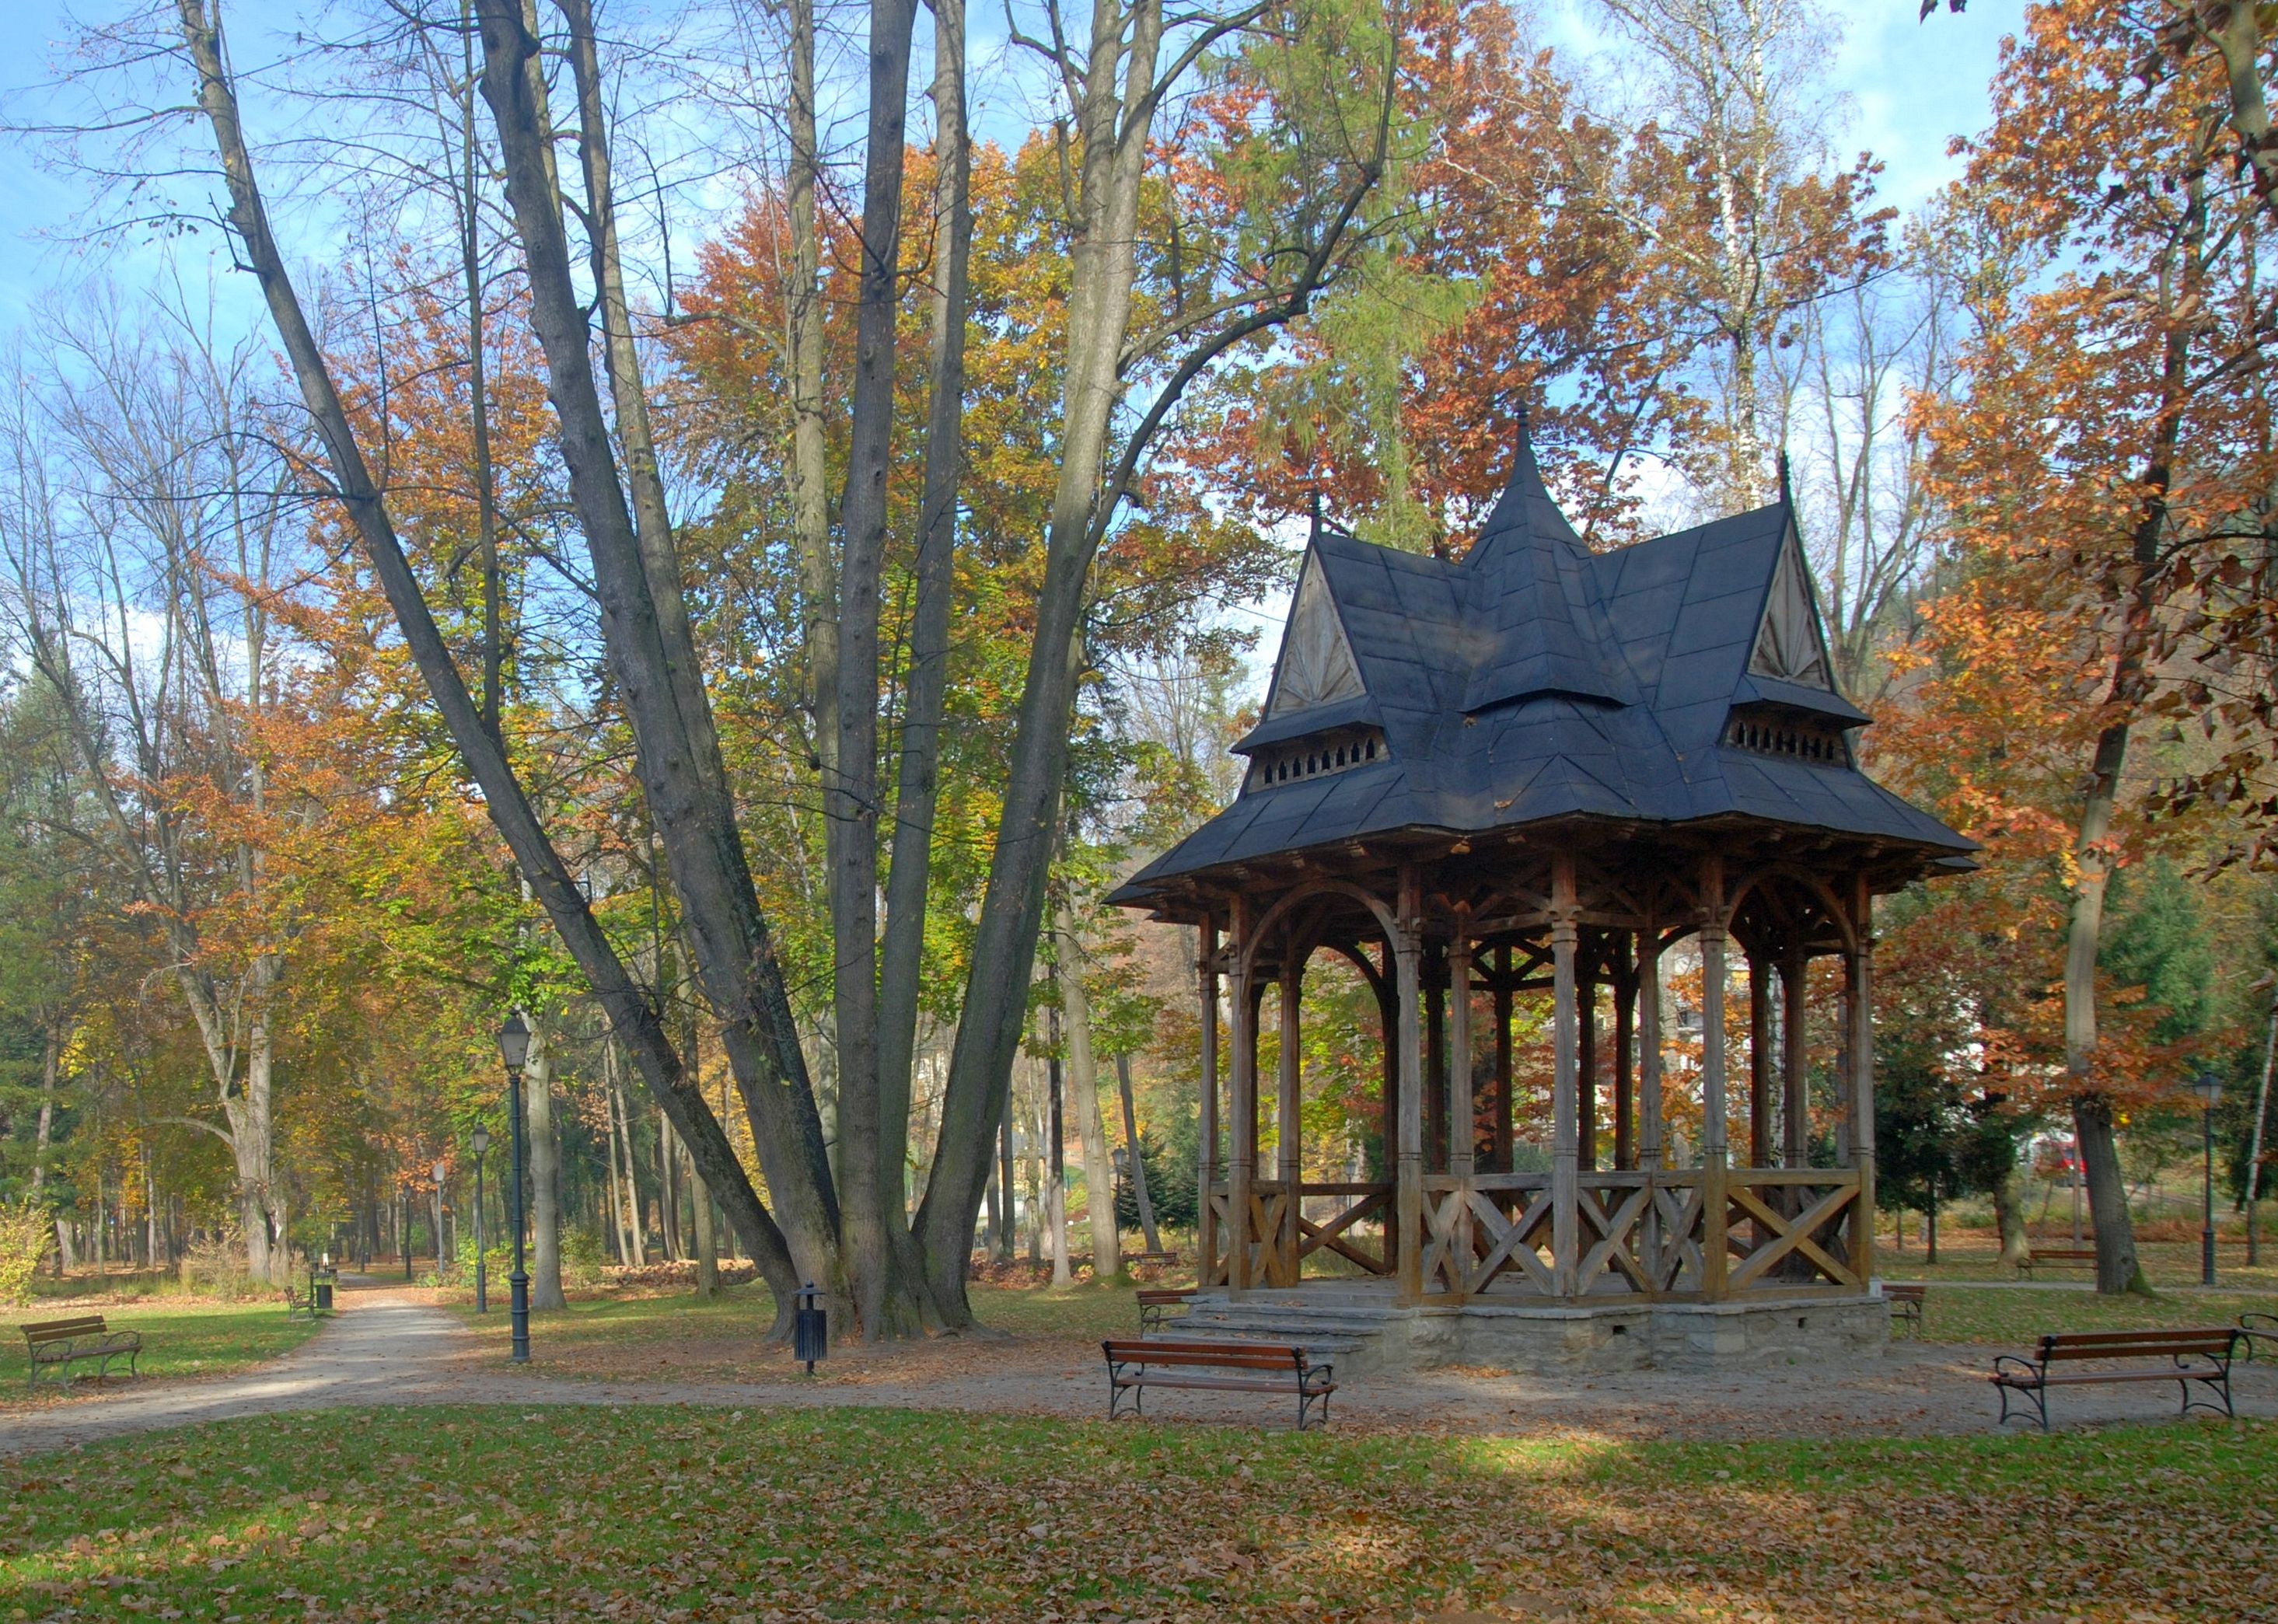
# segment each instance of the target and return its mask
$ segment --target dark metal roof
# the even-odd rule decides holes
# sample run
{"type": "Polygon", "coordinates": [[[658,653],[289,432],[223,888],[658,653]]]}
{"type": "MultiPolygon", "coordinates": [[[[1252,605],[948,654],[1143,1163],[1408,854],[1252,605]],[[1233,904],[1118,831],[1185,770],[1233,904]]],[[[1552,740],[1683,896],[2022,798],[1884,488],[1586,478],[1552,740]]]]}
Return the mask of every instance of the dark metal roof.
{"type": "Polygon", "coordinates": [[[1785,549],[1794,549],[1787,610],[1825,650],[1789,500],[1603,553],[1590,553],[1558,511],[1523,439],[1511,480],[1472,549],[1459,564],[1392,550],[1317,524],[1304,567],[1322,573],[1366,697],[1268,716],[1237,748],[1290,743],[1364,720],[1383,728],[1387,755],[1365,765],[1276,783],[1249,782],[1233,804],[1135,875],[1112,900],[1143,904],[1168,881],[1219,866],[1401,829],[1472,834],[1578,816],[1665,823],[1738,818],[1914,847],[1927,862],[1971,852],[1975,844],[1843,762],[1768,753],[1724,742],[1734,712],[1827,728],[1858,727],[1870,720],[1838,692],[1757,655],[1785,549]]]}

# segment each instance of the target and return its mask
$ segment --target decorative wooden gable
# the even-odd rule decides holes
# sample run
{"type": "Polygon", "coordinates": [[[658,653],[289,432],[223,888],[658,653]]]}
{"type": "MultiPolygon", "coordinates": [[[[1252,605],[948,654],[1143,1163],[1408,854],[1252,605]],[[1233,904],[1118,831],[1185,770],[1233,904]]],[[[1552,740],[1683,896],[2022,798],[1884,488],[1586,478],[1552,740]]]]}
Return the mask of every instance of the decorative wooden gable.
{"type": "Polygon", "coordinates": [[[1309,553],[1291,611],[1265,714],[1270,719],[1361,698],[1366,690],[1318,557],[1309,553]]]}
{"type": "Polygon", "coordinates": [[[1784,539],[1748,667],[1750,675],[1836,692],[1820,618],[1814,599],[1798,534],[1791,524],[1784,539]]]}

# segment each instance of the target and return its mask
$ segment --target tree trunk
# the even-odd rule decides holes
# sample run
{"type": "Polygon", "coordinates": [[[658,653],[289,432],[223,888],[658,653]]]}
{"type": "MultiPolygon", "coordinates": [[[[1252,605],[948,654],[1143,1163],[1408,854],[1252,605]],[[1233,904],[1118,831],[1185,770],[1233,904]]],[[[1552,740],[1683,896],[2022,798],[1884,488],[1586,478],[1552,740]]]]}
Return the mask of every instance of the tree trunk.
{"type": "Polygon", "coordinates": [[[1097,1065],[1092,1046],[1088,994],[1082,980],[1082,957],[1069,911],[1061,909],[1058,934],[1063,960],[1060,984],[1066,1012],[1068,1072],[1087,1178],[1087,1208],[1093,1249],[1093,1269],[1095,1281],[1119,1281],[1122,1274],[1119,1230],[1114,1206],[1114,1174],[1098,1095],[1097,1065]]]}
{"type": "Polygon", "coordinates": [[[909,1128],[950,638],[958,494],[962,469],[962,425],[970,248],[969,143],[965,123],[964,0],[934,0],[936,186],[929,413],[917,537],[915,583],[880,973],[879,1012],[880,1171],[893,1236],[909,1246],[908,1265],[921,1274],[907,1211],[909,1128]]]}
{"type": "Polygon", "coordinates": [[[718,1296],[721,1287],[717,1239],[712,1199],[708,1189],[689,1163],[686,1167],[688,1186],[692,1199],[693,1237],[697,1266],[696,1293],[702,1300],[718,1296]]]}
{"type": "Polygon", "coordinates": [[[816,110],[814,0],[791,0],[790,157],[787,186],[792,263],[786,316],[793,430],[791,453],[786,469],[799,573],[805,678],[817,767],[827,782],[836,776],[838,747],[837,590],[828,502],[828,448],[823,408],[823,362],[826,340],[818,214],[819,151],[816,110]]]}
{"type": "MultiPolygon", "coordinates": [[[[230,197],[229,223],[262,293],[323,446],[332,484],[369,558],[411,655],[501,834],[660,1103],[674,1113],[700,1165],[713,1178],[780,1302],[787,1305],[799,1278],[790,1238],[759,1199],[708,1108],[689,1086],[671,1046],[544,828],[501,747],[486,729],[410,568],[270,227],[242,129],[218,26],[200,0],[179,0],[182,36],[197,73],[200,108],[214,133],[230,197]]],[[[655,618],[627,614],[647,588],[627,567],[630,521],[609,474],[608,431],[600,424],[586,347],[591,337],[570,284],[557,205],[548,232],[545,199],[554,198],[548,123],[536,111],[543,82],[529,69],[537,48],[508,0],[485,0],[485,98],[507,111],[499,126],[513,152],[518,219],[541,233],[528,257],[544,271],[552,383],[570,402],[562,441],[573,449],[587,535],[604,577],[605,623],[623,642],[655,618]]],[[[740,966],[713,994],[727,1010],[746,1109],[777,1197],[802,1208],[795,1226],[802,1250],[829,1249],[829,1198],[804,1070],[774,953],[745,873],[745,908],[734,906],[731,885],[711,922],[729,941],[715,962],[740,966]]],[[[700,776],[692,792],[685,772],[648,788],[654,806],[663,787],[679,832],[705,803],[700,763],[719,761],[707,716],[695,717],[696,737],[661,747],[700,776]]],[[[651,643],[625,650],[619,674],[644,716],[668,701],[669,662],[651,643]]],[[[707,828],[697,840],[731,875],[740,871],[740,847],[707,828]]],[[[720,900],[721,877],[710,870],[699,875],[708,902],[720,900]]],[[[778,1315],[777,1336],[787,1329],[787,1308],[778,1315]]]]}
{"type": "Polygon", "coordinates": [[[2014,1268],[2022,1264],[2030,1253],[2022,1207],[2026,1195],[2024,1169],[2014,1164],[1995,1182],[1992,1197],[2000,1243],[1999,1263],[2014,1268]]]}
{"type": "Polygon", "coordinates": [[[530,1304],[533,1310],[550,1311],[566,1308],[562,1274],[561,1143],[554,1119],[550,1042],[553,1034],[550,1020],[524,1007],[522,1012],[532,1035],[524,1073],[532,1244],[530,1268],[530,1304]]]}
{"type": "Polygon", "coordinates": [[[2098,1288],[2100,1292],[2152,1294],[2137,1254],[2124,1185],[2116,1150],[2111,1103],[2105,1095],[2077,1096],[2073,1103],[2074,1120],[2085,1176],[2094,1239],[2098,1288]]]}
{"type": "MultiPolygon", "coordinates": [[[[1136,1207],[1147,1252],[1158,1254],[1161,1248],[1135,1119],[1135,1109],[1128,1054],[1119,1054],[1115,1059],[1127,1147],[1136,1207]]],[[[1356,1147],[1354,1170],[1347,1176],[1357,1181],[1361,1178],[1356,1147]]]]}

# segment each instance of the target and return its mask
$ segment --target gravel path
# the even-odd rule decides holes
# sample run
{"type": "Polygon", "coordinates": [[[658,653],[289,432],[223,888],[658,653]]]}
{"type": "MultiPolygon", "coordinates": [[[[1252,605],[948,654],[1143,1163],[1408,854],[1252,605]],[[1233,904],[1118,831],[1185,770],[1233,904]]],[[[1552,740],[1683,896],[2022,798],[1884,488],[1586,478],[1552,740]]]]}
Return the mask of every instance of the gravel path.
{"type": "MultiPolygon", "coordinates": [[[[361,1283],[342,1292],[342,1312],[303,1346],[253,1373],[213,1380],[117,1387],[0,1416],[0,1457],[66,1448],[110,1437],[257,1414],[324,1407],[462,1403],[517,1407],[680,1404],[750,1409],[775,1407],[899,1407],[1097,1419],[1105,1411],[1097,1352],[1083,1343],[1013,1339],[1000,1348],[974,1344],[971,1357],[911,1381],[878,1369],[859,1380],[833,1376],[749,1382],[551,1379],[508,1368],[453,1316],[411,1296],[361,1283]]],[[[1984,1379],[1991,1358],[1985,1348],[1897,1343],[1884,1357],[1832,1369],[1793,1368],[1707,1375],[1655,1371],[1557,1378],[1454,1370],[1349,1383],[1336,1395],[1332,1423],[1338,1430],[1470,1433],[1576,1437],[1717,1439],[1991,1432],[1998,1405],[1984,1379]]],[[[2062,1424],[2174,1415],[2174,1399],[2163,1387],[2067,1391],[2054,1401],[2062,1424]]],[[[1286,1425],[1286,1405],[1267,1397],[1165,1392],[1150,1402],[1154,1418],[1286,1425]]],[[[2233,1390],[2240,1414],[2278,1418],[2278,1365],[2236,1366],[2233,1390]]]]}

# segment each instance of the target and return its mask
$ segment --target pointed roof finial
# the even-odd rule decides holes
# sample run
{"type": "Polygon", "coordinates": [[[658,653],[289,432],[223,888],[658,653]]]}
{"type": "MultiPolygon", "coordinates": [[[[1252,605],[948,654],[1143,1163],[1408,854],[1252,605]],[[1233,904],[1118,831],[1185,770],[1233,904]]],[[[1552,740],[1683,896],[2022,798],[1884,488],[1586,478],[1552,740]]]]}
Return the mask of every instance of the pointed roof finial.
{"type": "Polygon", "coordinates": [[[1323,527],[1323,499],[1319,490],[1317,486],[1311,492],[1309,545],[1319,538],[1323,527]]]}
{"type": "Polygon", "coordinates": [[[1777,454],[1777,472],[1779,501],[1784,505],[1793,506],[1790,457],[1786,449],[1784,446],[1777,454]]]}

